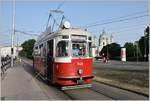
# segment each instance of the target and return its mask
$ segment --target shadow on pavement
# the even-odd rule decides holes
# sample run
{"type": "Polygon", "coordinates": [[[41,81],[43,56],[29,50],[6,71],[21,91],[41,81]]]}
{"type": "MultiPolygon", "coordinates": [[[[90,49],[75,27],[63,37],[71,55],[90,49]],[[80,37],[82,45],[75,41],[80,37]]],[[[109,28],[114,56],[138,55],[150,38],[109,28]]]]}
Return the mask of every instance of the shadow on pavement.
{"type": "MultiPolygon", "coordinates": [[[[59,85],[50,83],[49,81],[45,80],[42,79],[40,76],[38,76],[36,77],[37,74],[36,73],[35,69],[33,68],[33,66],[30,65],[30,64],[27,64],[27,63],[22,63],[22,66],[24,68],[24,70],[29,73],[33,77],[33,79],[35,79],[38,80],[39,82],[41,82],[47,85],[47,86],[51,86],[54,87],[60,90],[60,88],[59,85]],[[36,77],[36,78],[35,77],[36,77]]],[[[31,79],[32,80],[32,79],[31,79]]]]}

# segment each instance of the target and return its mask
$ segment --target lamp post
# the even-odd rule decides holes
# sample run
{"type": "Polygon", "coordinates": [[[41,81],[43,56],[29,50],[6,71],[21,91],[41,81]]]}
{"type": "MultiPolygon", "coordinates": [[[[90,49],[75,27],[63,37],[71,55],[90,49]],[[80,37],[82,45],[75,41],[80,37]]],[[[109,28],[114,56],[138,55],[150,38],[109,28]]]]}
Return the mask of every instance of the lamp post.
{"type": "Polygon", "coordinates": [[[13,0],[13,30],[11,36],[11,67],[13,67],[13,63],[14,53],[14,42],[15,28],[15,0],[13,0]]]}
{"type": "Polygon", "coordinates": [[[108,38],[107,40],[107,58],[106,56],[107,60],[109,55],[109,49],[108,51],[109,46],[108,48],[109,43],[108,42],[108,38]]]}
{"type": "Polygon", "coordinates": [[[138,64],[138,41],[135,42],[136,48],[136,58],[138,64]]]}
{"type": "Polygon", "coordinates": [[[144,31],[144,48],[145,52],[144,54],[145,60],[147,56],[146,51],[146,31],[144,31]]]}

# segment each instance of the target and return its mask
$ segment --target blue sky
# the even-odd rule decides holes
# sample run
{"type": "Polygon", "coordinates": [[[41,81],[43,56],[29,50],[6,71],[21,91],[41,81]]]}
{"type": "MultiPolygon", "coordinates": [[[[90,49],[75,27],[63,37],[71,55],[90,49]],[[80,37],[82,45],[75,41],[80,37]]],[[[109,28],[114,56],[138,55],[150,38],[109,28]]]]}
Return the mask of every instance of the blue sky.
{"type": "MultiPolygon", "coordinates": [[[[81,26],[95,22],[103,23],[107,22],[112,21],[111,18],[117,18],[123,16],[127,16],[126,18],[130,17],[139,16],[144,14],[148,14],[148,5],[148,1],[144,0],[146,1],[106,1],[108,2],[100,1],[72,1],[74,2],[69,1],[65,1],[61,8],[64,12],[64,14],[70,21],[72,26],[76,27],[81,26]],[[147,11],[147,12],[142,13],[144,12],[142,11],[147,11]],[[139,13],[135,14],[137,13],[135,12],[141,12],[139,13]],[[136,15],[131,15],[134,14],[136,15]]],[[[54,9],[56,9],[58,5],[62,3],[62,1],[42,1],[38,1],[34,0],[36,1],[16,1],[16,29],[27,32],[32,31],[32,33],[36,34],[40,34],[40,32],[44,31],[46,24],[48,18],[49,10],[54,9]]],[[[144,33],[143,34],[144,29],[148,24],[148,16],[147,16],[136,19],[119,22],[102,25],[89,28],[88,29],[90,32],[98,38],[101,33],[103,28],[105,29],[105,30],[108,34],[112,34],[114,37],[114,41],[122,45],[126,42],[133,42],[139,39],[144,33]]],[[[5,1],[1,2],[1,26],[0,37],[0,45],[10,45],[12,26],[12,1],[5,1]]],[[[18,37],[19,43],[20,44],[24,41],[30,38],[36,38],[36,36],[30,36],[17,33],[18,37]]],[[[59,17],[56,14],[55,17],[59,17]]],[[[16,42],[16,37],[15,39],[15,44],[16,42]]]]}

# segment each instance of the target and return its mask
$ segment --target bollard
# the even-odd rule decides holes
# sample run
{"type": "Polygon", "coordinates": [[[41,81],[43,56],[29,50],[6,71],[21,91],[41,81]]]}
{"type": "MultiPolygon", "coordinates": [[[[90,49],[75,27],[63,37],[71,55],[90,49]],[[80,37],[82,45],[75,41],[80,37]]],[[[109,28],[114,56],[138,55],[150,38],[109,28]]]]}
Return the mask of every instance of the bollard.
{"type": "Polygon", "coordinates": [[[126,48],[121,48],[121,61],[126,61],[126,48]]]}

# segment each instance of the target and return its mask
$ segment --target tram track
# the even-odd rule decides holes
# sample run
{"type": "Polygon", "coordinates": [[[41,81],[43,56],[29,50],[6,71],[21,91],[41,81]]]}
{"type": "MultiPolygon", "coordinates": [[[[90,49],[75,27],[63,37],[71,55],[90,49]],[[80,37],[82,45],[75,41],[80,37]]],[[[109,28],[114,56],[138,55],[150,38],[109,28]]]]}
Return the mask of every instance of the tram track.
{"type": "Polygon", "coordinates": [[[101,93],[89,88],[83,88],[81,89],[68,90],[64,91],[63,92],[72,99],[75,100],[116,100],[114,98],[107,96],[101,93]]]}
{"type": "MultiPolygon", "coordinates": [[[[109,85],[103,83],[97,82],[94,81],[91,88],[74,89],[72,90],[65,90],[63,91],[56,87],[55,89],[55,86],[45,84],[44,82],[39,84],[43,90],[45,89],[48,96],[51,95],[48,93],[53,93],[55,92],[60,93],[64,93],[59,96],[65,98],[63,99],[78,100],[138,100],[136,99],[141,100],[146,100],[144,99],[148,100],[148,97],[142,95],[129,91],[109,85]],[[46,87],[44,86],[46,85],[46,87]]],[[[33,64],[27,61],[26,63],[24,60],[24,64],[25,63],[31,67],[32,65],[33,64]]],[[[51,99],[56,99],[56,95],[54,93],[54,97],[48,97],[51,99]]]]}
{"type": "Polygon", "coordinates": [[[102,94],[115,100],[148,100],[149,97],[147,96],[145,96],[141,94],[137,93],[127,90],[113,86],[112,86],[108,84],[106,84],[94,81],[93,84],[92,88],[89,89],[91,89],[102,94]]]}
{"type": "Polygon", "coordinates": [[[85,88],[79,89],[69,90],[63,91],[64,93],[72,99],[77,100],[148,100],[148,98],[149,97],[145,96],[132,92],[122,89],[115,87],[110,86],[110,85],[98,83],[97,82],[93,82],[93,87],[89,88],[85,88]]]}
{"type": "Polygon", "coordinates": [[[112,97],[107,95],[106,95],[92,88],[88,88],[92,90],[105,96],[112,99],[113,100],[118,100],[112,97]]]}

